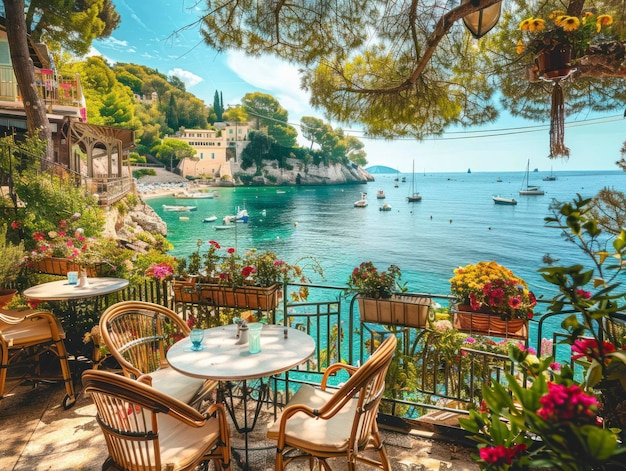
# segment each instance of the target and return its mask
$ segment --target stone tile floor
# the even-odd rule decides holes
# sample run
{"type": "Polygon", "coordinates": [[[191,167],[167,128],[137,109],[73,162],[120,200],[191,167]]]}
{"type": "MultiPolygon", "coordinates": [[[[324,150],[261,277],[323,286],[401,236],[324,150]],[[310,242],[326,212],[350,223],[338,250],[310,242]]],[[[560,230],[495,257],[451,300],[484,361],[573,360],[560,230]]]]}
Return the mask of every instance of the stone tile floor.
{"type": "MultiPolygon", "coordinates": [[[[0,406],[0,471],[36,471],[99,470],[108,454],[105,443],[95,419],[95,408],[88,397],[80,392],[74,406],[65,411],[61,405],[65,389],[59,384],[41,383],[34,389],[32,383],[9,382],[0,406]]],[[[409,434],[384,431],[383,437],[394,471],[437,471],[441,470],[458,471],[475,471],[479,469],[470,458],[471,449],[443,440],[434,440],[422,434],[409,434]]],[[[273,414],[268,410],[263,412],[255,431],[250,438],[250,446],[262,448],[249,453],[251,469],[266,471],[274,469],[274,451],[272,443],[264,439],[264,429],[273,419],[273,414]]],[[[337,460],[332,465],[333,470],[342,471],[346,469],[345,463],[337,460]]],[[[233,445],[237,447],[242,445],[241,437],[233,433],[233,445]]],[[[287,469],[298,471],[309,467],[295,464],[287,469]]],[[[372,469],[362,464],[362,469],[372,469]]]]}

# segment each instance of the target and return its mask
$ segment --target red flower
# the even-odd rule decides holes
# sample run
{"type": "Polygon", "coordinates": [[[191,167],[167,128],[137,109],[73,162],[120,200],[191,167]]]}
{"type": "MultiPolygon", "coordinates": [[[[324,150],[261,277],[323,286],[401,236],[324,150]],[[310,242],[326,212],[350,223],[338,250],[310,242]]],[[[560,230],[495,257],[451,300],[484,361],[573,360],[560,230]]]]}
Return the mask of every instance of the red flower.
{"type": "Polygon", "coordinates": [[[514,309],[518,309],[522,303],[520,298],[521,297],[517,296],[509,299],[508,303],[511,308],[514,309]]]}
{"type": "Polygon", "coordinates": [[[576,294],[580,297],[584,299],[590,299],[591,297],[591,293],[582,289],[577,289],[576,292],[576,294]]]}
{"type": "Polygon", "coordinates": [[[256,273],[256,269],[254,267],[250,266],[247,266],[242,269],[241,273],[244,279],[247,278],[254,273],[256,273]]]}
{"type": "Polygon", "coordinates": [[[615,351],[615,345],[605,341],[599,346],[597,341],[592,338],[582,339],[576,340],[571,347],[572,352],[576,352],[571,356],[575,360],[584,357],[590,362],[594,359],[599,360],[602,356],[615,351]]]}
{"type": "Polygon", "coordinates": [[[209,243],[211,245],[217,249],[219,249],[221,248],[220,244],[216,241],[214,240],[210,240],[209,243]]]}
{"type": "Polygon", "coordinates": [[[234,254],[235,252],[235,248],[231,248],[233,247],[227,249],[228,254],[234,254]]]}
{"type": "Polygon", "coordinates": [[[34,232],[33,235],[33,239],[37,241],[41,241],[45,239],[45,235],[43,233],[39,232],[34,232]]]}
{"type": "Polygon", "coordinates": [[[36,309],[40,303],[42,301],[35,299],[29,299],[27,302],[28,307],[31,309],[36,309]]]}
{"type": "Polygon", "coordinates": [[[17,221],[13,221],[11,224],[11,228],[15,230],[20,228],[20,223],[17,221]]]}

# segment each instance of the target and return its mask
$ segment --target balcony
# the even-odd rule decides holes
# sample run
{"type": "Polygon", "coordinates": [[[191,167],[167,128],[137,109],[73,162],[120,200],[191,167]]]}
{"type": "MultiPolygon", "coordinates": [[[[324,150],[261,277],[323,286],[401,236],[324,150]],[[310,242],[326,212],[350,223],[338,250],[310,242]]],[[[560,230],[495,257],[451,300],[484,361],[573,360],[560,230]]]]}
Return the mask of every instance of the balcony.
{"type": "MultiPolygon", "coordinates": [[[[47,108],[48,112],[62,115],[82,117],[84,121],[86,116],[81,115],[81,110],[83,98],[78,75],[73,78],[65,78],[50,69],[35,70],[35,82],[39,93],[47,108]]],[[[22,98],[14,75],[12,66],[0,66],[0,108],[23,109],[22,98]]]]}

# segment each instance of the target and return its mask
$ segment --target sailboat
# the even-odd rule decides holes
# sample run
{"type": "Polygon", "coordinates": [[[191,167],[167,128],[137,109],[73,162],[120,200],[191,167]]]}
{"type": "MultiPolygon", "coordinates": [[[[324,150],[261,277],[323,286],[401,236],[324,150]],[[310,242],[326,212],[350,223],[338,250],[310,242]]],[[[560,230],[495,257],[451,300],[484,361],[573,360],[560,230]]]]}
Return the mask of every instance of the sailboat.
{"type": "Polygon", "coordinates": [[[522,182],[522,186],[519,192],[520,195],[544,195],[545,193],[544,191],[539,189],[539,187],[535,186],[531,186],[529,183],[529,165],[530,161],[528,159],[526,172],[524,180],[522,182]],[[524,186],[525,183],[525,188],[524,186]]]}
{"type": "Polygon", "coordinates": [[[557,179],[557,178],[553,173],[552,166],[551,168],[550,175],[543,178],[543,181],[556,181],[557,179]]]}
{"type": "Polygon", "coordinates": [[[412,175],[411,186],[411,190],[407,199],[408,202],[418,202],[422,200],[422,196],[417,192],[415,190],[415,179],[414,164],[414,160],[413,162],[412,175]]]}

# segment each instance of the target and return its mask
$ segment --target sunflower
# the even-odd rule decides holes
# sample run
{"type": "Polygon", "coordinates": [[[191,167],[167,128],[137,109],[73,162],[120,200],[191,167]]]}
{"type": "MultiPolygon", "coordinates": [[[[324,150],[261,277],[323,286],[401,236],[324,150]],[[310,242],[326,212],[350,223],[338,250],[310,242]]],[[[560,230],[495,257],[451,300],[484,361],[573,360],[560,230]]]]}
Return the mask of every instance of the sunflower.
{"type": "Polygon", "coordinates": [[[603,26],[607,26],[612,24],[613,22],[611,15],[603,14],[604,15],[599,15],[596,20],[596,26],[597,32],[600,32],[603,26]]]}
{"type": "Polygon", "coordinates": [[[559,22],[559,26],[563,28],[563,30],[568,32],[575,31],[580,27],[580,19],[576,17],[571,16],[568,16],[561,18],[559,22]]]}

